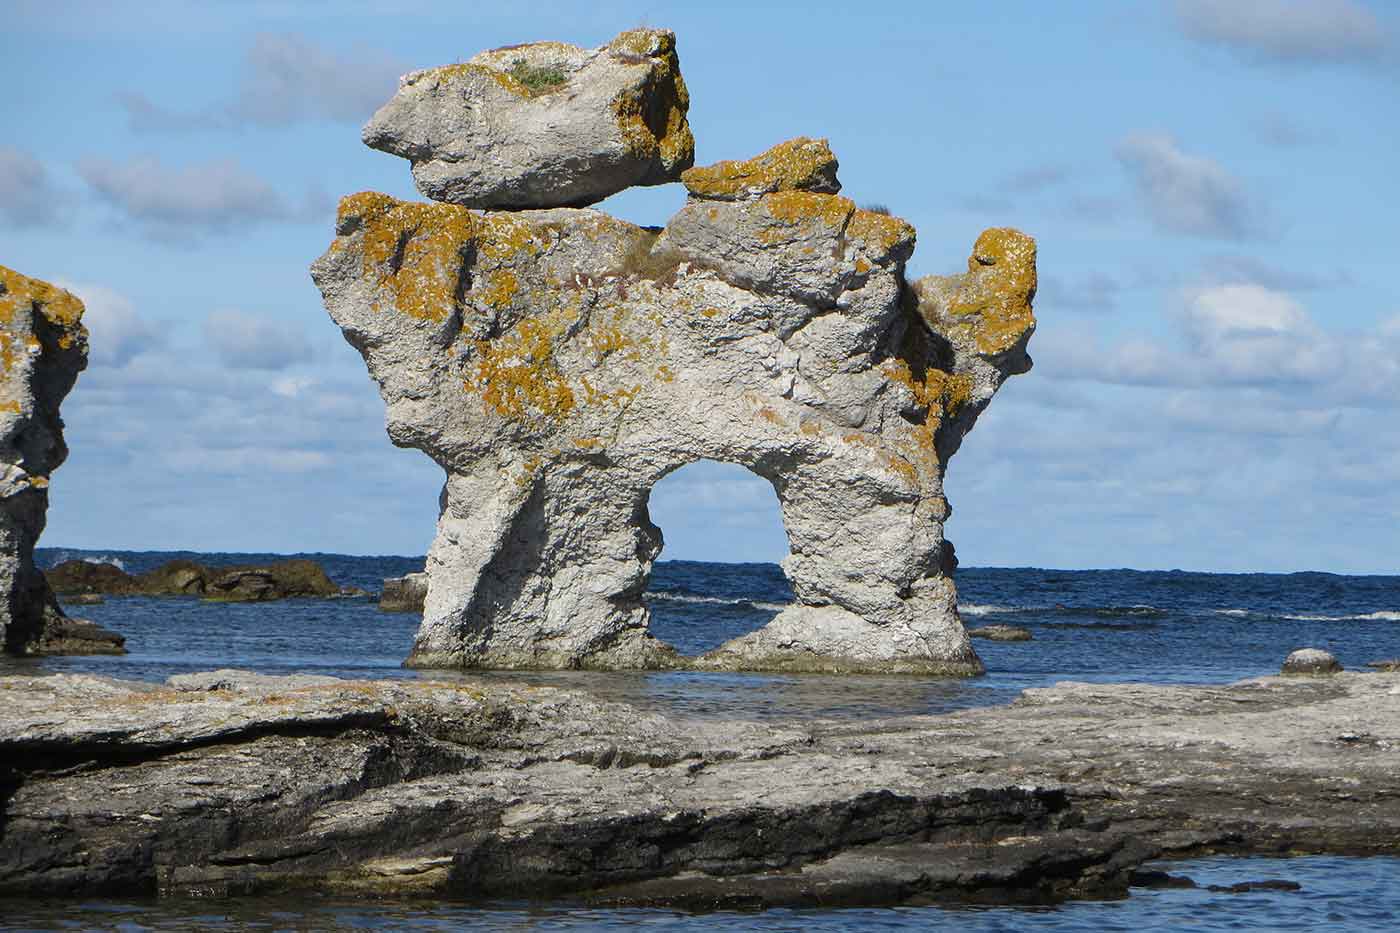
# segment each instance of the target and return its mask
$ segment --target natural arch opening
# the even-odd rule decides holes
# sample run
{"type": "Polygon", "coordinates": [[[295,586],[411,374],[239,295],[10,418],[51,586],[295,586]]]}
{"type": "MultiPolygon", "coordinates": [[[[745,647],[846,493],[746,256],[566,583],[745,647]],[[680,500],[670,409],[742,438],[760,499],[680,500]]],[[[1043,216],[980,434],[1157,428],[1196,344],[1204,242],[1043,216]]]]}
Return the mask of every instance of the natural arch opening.
{"type": "Polygon", "coordinates": [[[650,632],[688,656],[703,653],[729,640],[764,627],[793,596],[779,563],[789,552],[779,501],[771,483],[742,466],[703,459],[680,468],[665,476],[651,490],[647,506],[652,523],[662,529],[664,547],[652,571],[646,597],[651,614],[650,632]]]}

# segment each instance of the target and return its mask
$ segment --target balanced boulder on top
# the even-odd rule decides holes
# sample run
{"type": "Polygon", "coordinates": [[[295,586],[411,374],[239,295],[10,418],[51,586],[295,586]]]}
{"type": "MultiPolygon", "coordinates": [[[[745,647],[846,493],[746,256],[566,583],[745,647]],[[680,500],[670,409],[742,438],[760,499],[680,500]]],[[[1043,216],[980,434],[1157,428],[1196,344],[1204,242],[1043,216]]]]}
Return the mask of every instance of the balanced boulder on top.
{"type": "Polygon", "coordinates": [[[694,161],[694,142],[686,118],[690,99],[679,68],[673,32],[640,28],[622,33],[602,48],[587,50],[561,42],[541,42],[486,51],[462,63],[412,72],[402,77],[397,94],[374,115],[362,133],[367,146],[410,159],[416,187],[430,199],[488,209],[542,208],[589,205],[634,185],[653,185],[677,180],[694,161]]]}

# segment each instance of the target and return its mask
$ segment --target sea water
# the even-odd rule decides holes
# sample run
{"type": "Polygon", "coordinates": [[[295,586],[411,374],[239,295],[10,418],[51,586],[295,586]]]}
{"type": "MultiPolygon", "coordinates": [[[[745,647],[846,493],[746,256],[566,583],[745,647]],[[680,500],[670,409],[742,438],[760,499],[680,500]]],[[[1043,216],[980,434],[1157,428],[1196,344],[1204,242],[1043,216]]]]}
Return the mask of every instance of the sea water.
{"type": "MultiPolygon", "coordinates": [[[[1068,680],[1105,682],[1216,683],[1275,673],[1287,652],[1303,646],[1329,649],[1348,669],[1400,655],[1400,576],[1348,576],[1323,573],[1265,574],[962,568],[956,577],[965,624],[1013,623],[1033,632],[1030,642],[975,642],[989,673],[974,679],[698,673],[556,673],[497,675],[572,686],[680,716],[737,718],[860,717],[934,713],[1011,701],[1023,689],[1068,680]]],[[[1295,859],[1205,859],[1171,867],[1205,885],[1272,878],[1297,881],[1303,890],[1230,894],[1196,890],[1144,890],[1123,901],[1079,902],[1048,908],[921,908],[845,911],[777,911],[696,915],[665,911],[430,904],[382,906],[319,900],[214,903],[90,901],[56,904],[0,903],[0,929],[502,929],[579,929],[606,926],[788,930],[953,928],[971,930],[1315,929],[1332,925],[1353,929],[1400,930],[1400,859],[1310,857],[1295,859]]],[[[290,600],[264,604],[215,604],[182,597],[111,597],[103,604],[69,610],[126,636],[129,655],[0,661],[0,673],[81,672],[155,681],[179,673],[230,666],[270,673],[310,672],[361,678],[418,677],[399,665],[411,646],[417,615],[381,613],[372,599],[290,600]]],[[[656,635],[690,655],[763,626],[792,596],[777,565],[658,562],[647,598],[656,635]]],[[[109,561],[137,574],[179,556],[216,566],[267,562],[288,556],[39,549],[41,567],[72,558],[109,561]]],[[[311,554],[336,582],[377,593],[383,578],[422,569],[422,559],[311,554]]]]}

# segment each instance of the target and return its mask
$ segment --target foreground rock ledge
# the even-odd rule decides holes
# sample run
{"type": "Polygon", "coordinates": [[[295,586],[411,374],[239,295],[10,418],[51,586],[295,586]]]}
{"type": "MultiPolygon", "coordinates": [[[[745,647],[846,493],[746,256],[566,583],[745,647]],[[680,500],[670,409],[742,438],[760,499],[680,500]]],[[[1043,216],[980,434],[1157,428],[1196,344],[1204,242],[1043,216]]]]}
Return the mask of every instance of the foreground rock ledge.
{"type": "Polygon", "coordinates": [[[70,675],[0,678],[0,895],[248,895],[297,889],[368,895],[567,898],[599,903],[684,905],[885,904],[947,899],[1025,900],[1124,893],[1131,870],[1151,858],[1215,852],[1400,854],[1400,674],[1343,674],[1327,679],[1268,678],[1219,688],[1066,684],[1028,692],[1013,705],[936,717],[775,723],[681,721],[570,690],[481,681],[385,683],[218,672],[180,677],[163,686],[70,675]]]}

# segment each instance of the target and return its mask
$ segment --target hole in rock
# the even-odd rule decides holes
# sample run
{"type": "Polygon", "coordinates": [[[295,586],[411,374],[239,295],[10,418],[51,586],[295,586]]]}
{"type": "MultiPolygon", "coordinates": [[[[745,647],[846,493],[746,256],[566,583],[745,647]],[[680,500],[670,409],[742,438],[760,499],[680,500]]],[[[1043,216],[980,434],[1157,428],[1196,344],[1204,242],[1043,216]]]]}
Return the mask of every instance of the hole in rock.
{"type": "Polygon", "coordinates": [[[671,217],[685,205],[687,191],[679,182],[662,185],[630,188],[611,196],[591,206],[615,217],[640,226],[663,228],[671,217]]]}
{"type": "Polygon", "coordinates": [[[647,600],[652,613],[651,632],[687,655],[703,653],[730,639],[762,628],[793,595],[778,563],[789,551],[777,496],[770,483],[742,466],[705,460],[679,468],[659,481],[651,491],[648,507],[652,522],[662,529],[665,544],[652,573],[647,600]]]}

